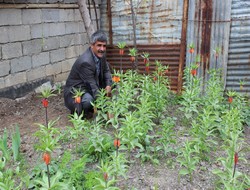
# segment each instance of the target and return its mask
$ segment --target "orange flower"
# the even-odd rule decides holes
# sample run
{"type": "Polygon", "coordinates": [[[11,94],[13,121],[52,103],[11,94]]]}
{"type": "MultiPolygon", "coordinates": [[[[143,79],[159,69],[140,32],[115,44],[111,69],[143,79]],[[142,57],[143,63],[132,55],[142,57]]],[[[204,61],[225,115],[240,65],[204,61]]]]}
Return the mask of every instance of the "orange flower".
{"type": "Polygon", "coordinates": [[[118,76],[113,76],[112,80],[116,83],[118,83],[120,81],[120,77],[118,76]]]}
{"type": "Polygon", "coordinates": [[[194,52],[194,48],[190,48],[189,51],[189,53],[193,54],[194,52]]]}
{"type": "Polygon", "coordinates": [[[149,72],[149,66],[146,66],[145,69],[148,74],[149,72]]]}
{"type": "Polygon", "coordinates": [[[238,158],[238,154],[239,153],[235,152],[234,157],[234,164],[236,165],[238,162],[239,156],[238,158]]]}
{"type": "Polygon", "coordinates": [[[75,98],[75,103],[80,104],[81,102],[81,98],[82,97],[78,96],[76,97],[75,98]]]}
{"type": "Polygon", "coordinates": [[[115,139],[114,142],[114,146],[117,148],[121,147],[120,146],[120,140],[119,139],[115,139]]]}
{"type": "Polygon", "coordinates": [[[233,97],[228,97],[228,102],[231,104],[233,101],[233,97]]]}
{"type": "Polygon", "coordinates": [[[191,75],[194,76],[198,75],[197,74],[197,70],[196,69],[192,69],[191,71],[191,75]]]}
{"type": "Polygon", "coordinates": [[[46,152],[46,153],[43,154],[43,159],[46,165],[49,165],[51,160],[50,154],[46,152]]]}
{"type": "Polygon", "coordinates": [[[42,99],[42,103],[45,108],[49,107],[48,106],[48,100],[49,99],[46,98],[42,99]]]}
{"type": "Polygon", "coordinates": [[[124,55],[124,49],[120,49],[119,52],[120,55],[124,55]]]}
{"type": "Polygon", "coordinates": [[[133,63],[135,60],[135,56],[131,56],[130,58],[133,63]]]}
{"type": "Polygon", "coordinates": [[[108,174],[105,172],[103,175],[104,180],[107,181],[108,179],[108,174]]]}
{"type": "Polygon", "coordinates": [[[154,79],[155,82],[157,79],[157,77],[152,78],[154,79]]]}

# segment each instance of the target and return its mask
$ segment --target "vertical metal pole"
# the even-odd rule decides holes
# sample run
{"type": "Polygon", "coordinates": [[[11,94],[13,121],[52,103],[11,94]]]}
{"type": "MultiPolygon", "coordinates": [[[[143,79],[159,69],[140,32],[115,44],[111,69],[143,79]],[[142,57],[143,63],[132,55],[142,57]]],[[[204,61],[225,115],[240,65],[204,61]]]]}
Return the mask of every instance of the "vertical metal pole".
{"type": "MultiPolygon", "coordinates": [[[[135,15],[133,2],[134,1],[130,0],[131,15],[132,19],[133,33],[133,38],[134,36],[133,40],[133,44],[135,49],[137,49],[137,44],[136,29],[136,17],[135,15]]],[[[138,62],[138,58],[139,57],[135,56],[135,62],[133,64],[133,69],[137,70],[138,62]]]]}

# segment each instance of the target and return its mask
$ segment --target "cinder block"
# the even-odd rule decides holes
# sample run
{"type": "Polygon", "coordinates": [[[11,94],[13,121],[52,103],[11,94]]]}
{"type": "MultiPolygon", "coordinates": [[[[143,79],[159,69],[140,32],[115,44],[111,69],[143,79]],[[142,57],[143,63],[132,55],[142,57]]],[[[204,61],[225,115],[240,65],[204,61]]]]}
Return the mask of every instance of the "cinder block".
{"type": "Polygon", "coordinates": [[[29,56],[23,56],[25,57],[21,57],[16,59],[12,59],[11,62],[11,73],[16,73],[18,72],[27,70],[32,68],[31,57],[29,56]]]}
{"type": "Polygon", "coordinates": [[[78,1],[76,0],[64,0],[65,5],[66,4],[70,4],[73,3],[77,4],[78,1]]]}
{"type": "Polygon", "coordinates": [[[63,2],[63,0],[48,0],[49,3],[54,3],[63,2]]]}
{"type": "Polygon", "coordinates": [[[76,60],[76,58],[71,58],[73,59],[69,59],[62,61],[62,72],[66,72],[70,71],[73,65],[76,60]]]}
{"type": "Polygon", "coordinates": [[[48,37],[50,38],[45,38],[41,41],[43,41],[42,45],[43,51],[54,50],[59,48],[60,46],[60,41],[59,37],[48,37]]]}
{"type": "Polygon", "coordinates": [[[71,58],[73,58],[78,57],[79,53],[79,46],[72,46],[65,49],[65,57],[66,59],[71,58]]]}
{"type": "Polygon", "coordinates": [[[42,9],[42,20],[45,22],[59,22],[60,18],[59,20],[60,17],[59,15],[60,15],[59,9],[42,9]]]}
{"type": "Polygon", "coordinates": [[[80,34],[75,34],[75,45],[88,45],[88,44],[87,41],[88,43],[88,38],[86,33],[78,33],[80,34]]]}
{"type": "Polygon", "coordinates": [[[49,36],[57,36],[64,35],[65,33],[65,23],[50,23],[49,26],[49,36]]]}
{"type": "Polygon", "coordinates": [[[31,39],[30,31],[30,27],[26,25],[21,25],[19,26],[12,26],[8,28],[8,34],[10,42],[21,41],[23,41],[31,39]]]}
{"type": "Polygon", "coordinates": [[[41,15],[41,9],[23,9],[22,16],[22,23],[25,24],[37,24],[42,22],[41,15]]]}
{"type": "Polygon", "coordinates": [[[0,26],[9,25],[18,25],[22,24],[21,19],[21,9],[1,9],[0,14],[0,26]]]}
{"type": "Polygon", "coordinates": [[[0,38],[0,43],[5,43],[9,42],[8,31],[8,27],[1,26],[0,29],[0,35],[1,33],[0,38]]]}
{"type": "Polygon", "coordinates": [[[39,67],[28,71],[27,74],[27,80],[28,82],[38,79],[46,77],[46,70],[44,65],[43,67],[39,67]]]}
{"type": "Polygon", "coordinates": [[[28,3],[38,3],[38,2],[42,4],[48,3],[47,2],[47,0],[38,0],[40,1],[36,0],[28,0],[28,3]]]}
{"type": "Polygon", "coordinates": [[[37,55],[33,55],[32,58],[32,64],[33,68],[39,67],[45,65],[49,64],[50,61],[49,56],[49,52],[43,52],[37,55]]]}
{"type": "Polygon", "coordinates": [[[65,48],[60,48],[62,49],[58,49],[56,50],[50,51],[50,62],[53,63],[61,61],[65,59],[65,48]]]}
{"type": "Polygon", "coordinates": [[[75,35],[73,34],[68,34],[70,35],[66,35],[59,37],[60,45],[60,47],[68,47],[74,45],[75,45],[75,35]]]}
{"type": "Polygon", "coordinates": [[[83,22],[78,22],[79,26],[79,32],[82,33],[86,33],[86,30],[83,22]]]}
{"type": "Polygon", "coordinates": [[[45,38],[49,36],[49,24],[43,23],[41,24],[39,24],[31,25],[31,37],[32,39],[37,38],[45,38]]]}
{"type": "Polygon", "coordinates": [[[79,10],[80,9],[74,9],[75,13],[74,16],[75,14],[75,21],[83,21],[81,14],[79,10]]]}
{"type": "Polygon", "coordinates": [[[35,39],[33,40],[22,42],[23,51],[23,55],[28,55],[37,54],[41,52],[42,51],[42,47],[43,43],[42,39],[35,39]]]}
{"type": "Polygon", "coordinates": [[[59,12],[60,16],[60,22],[67,22],[74,21],[74,12],[75,14],[74,9],[60,9],[60,14],[59,12]]]}
{"type": "Polygon", "coordinates": [[[27,82],[26,72],[20,72],[13,74],[9,75],[6,77],[5,78],[5,85],[6,87],[13,86],[19,84],[21,84],[27,82]]]}
{"type": "Polygon", "coordinates": [[[75,22],[67,22],[65,25],[65,33],[68,34],[72,34],[79,33],[79,24],[75,22]]]}
{"type": "MultiPolygon", "coordinates": [[[[91,9],[91,18],[93,18],[95,20],[100,18],[100,10],[98,6],[97,8],[97,12],[96,10],[97,16],[96,18],[96,16],[94,8],[91,9]]],[[[93,21],[92,20],[92,22],[93,22],[93,21]]]]}
{"type": "Polygon", "coordinates": [[[0,64],[0,77],[6,76],[10,74],[10,61],[8,60],[4,61],[1,61],[0,64]]]}
{"type": "Polygon", "coordinates": [[[6,87],[5,83],[5,79],[4,78],[0,78],[0,89],[2,89],[6,87]]]}
{"type": "Polygon", "coordinates": [[[9,59],[18,57],[22,56],[22,50],[21,43],[19,42],[15,43],[11,43],[5,44],[2,46],[2,58],[5,59],[9,59]]]}
{"type": "Polygon", "coordinates": [[[46,75],[48,76],[52,76],[58,74],[62,72],[62,62],[58,62],[58,63],[46,65],[46,75]]]}
{"type": "MultiPolygon", "coordinates": [[[[16,4],[23,3],[27,3],[27,0],[26,1],[24,0],[17,0],[19,1],[14,1],[16,4]]],[[[13,1],[14,0],[4,0],[4,3],[9,3],[13,4],[13,1]]]]}
{"type": "Polygon", "coordinates": [[[64,72],[66,73],[62,73],[54,76],[54,82],[61,82],[66,80],[69,74],[69,72],[64,72]]]}

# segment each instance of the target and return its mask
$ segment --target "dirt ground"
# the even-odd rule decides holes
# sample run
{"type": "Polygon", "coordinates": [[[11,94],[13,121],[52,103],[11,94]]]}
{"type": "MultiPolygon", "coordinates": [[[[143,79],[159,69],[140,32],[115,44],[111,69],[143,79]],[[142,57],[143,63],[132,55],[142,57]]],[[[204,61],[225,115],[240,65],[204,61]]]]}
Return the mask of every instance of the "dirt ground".
{"type": "MultiPolygon", "coordinates": [[[[203,189],[210,190],[214,189],[213,177],[210,171],[215,167],[214,165],[202,167],[206,169],[197,171],[194,175],[194,178],[192,184],[188,178],[181,178],[179,182],[177,178],[179,168],[168,169],[167,160],[160,160],[161,164],[156,166],[149,163],[143,163],[139,162],[132,163],[128,172],[128,179],[120,182],[119,183],[120,188],[125,190],[135,188],[139,190],[152,190],[156,189],[165,190],[180,190],[198,190],[203,189]]],[[[32,134],[39,129],[35,123],[43,124],[45,121],[41,99],[34,91],[24,97],[14,100],[4,98],[0,98],[0,134],[3,134],[4,127],[9,131],[13,130],[16,125],[20,127],[22,145],[20,150],[27,155],[27,159],[32,162],[32,160],[37,159],[33,147],[33,142],[34,138],[32,134]]],[[[62,129],[66,126],[70,126],[71,125],[68,120],[69,111],[65,108],[62,94],[49,98],[49,106],[48,110],[49,120],[54,120],[60,117],[59,121],[57,122],[57,126],[62,129]]],[[[249,143],[249,126],[246,134],[247,142],[249,143]]],[[[246,172],[250,173],[250,168],[243,168],[246,172]]],[[[248,153],[248,161],[250,160],[250,156],[248,153]]]]}

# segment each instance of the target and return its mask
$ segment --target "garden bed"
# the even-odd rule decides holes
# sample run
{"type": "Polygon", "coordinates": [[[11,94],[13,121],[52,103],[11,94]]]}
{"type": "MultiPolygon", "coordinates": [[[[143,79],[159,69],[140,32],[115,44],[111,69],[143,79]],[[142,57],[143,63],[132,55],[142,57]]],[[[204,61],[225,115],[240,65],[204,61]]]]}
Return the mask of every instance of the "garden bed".
{"type": "MultiPolygon", "coordinates": [[[[223,165],[217,158],[222,158],[227,156],[222,149],[211,148],[211,152],[207,153],[209,159],[200,161],[196,163],[196,168],[192,173],[192,178],[188,175],[178,175],[182,168],[180,164],[178,155],[181,151],[180,146],[190,138],[186,129],[191,127],[190,121],[186,121],[179,110],[179,105],[173,104],[169,104],[165,117],[174,118],[175,122],[173,132],[176,142],[172,144],[167,155],[164,155],[162,150],[159,150],[160,155],[153,157],[153,150],[147,154],[141,154],[137,159],[140,148],[135,148],[130,152],[129,159],[128,168],[125,177],[119,176],[115,186],[124,189],[136,189],[140,190],[153,189],[169,190],[180,189],[215,189],[218,178],[211,172],[216,169],[224,170],[223,165]]],[[[35,123],[39,123],[45,125],[45,112],[39,96],[33,92],[24,97],[14,100],[3,98],[0,99],[0,112],[1,134],[3,134],[5,127],[10,135],[14,130],[16,125],[19,127],[21,136],[21,147],[20,147],[22,163],[26,169],[26,173],[30,173],[38,164],[43,164],[41,153],[36,152],[33,145],[39,141],[33,134],[40,129],[35,123]]],[[[55,120],[60,117],[54,126],[62,132],[67,130],[66,126],[73,128],[72,122],[69,121],[69,111],[65,108],[62,94],[58,94],[49,98],[48,114],[49,120],[55,120]]],[[[82,154],[75,153],[75,148],[76,141],[67,139],[60,140],[60,147],[52,154],[52,160],[60,159],[63,155],[65,151],[70,151],[76,158],[82,154]]],[[[250,176],[250,151],[239,153],[239,162],[237,166],[237,170],[246,175],[250,176]]],[[[250,141],[250,128],[244,125],[244,139],[245,147],[249,147],[250,141]]],[[[98,170],[97,166],[99,162],[94,162],[85,165],[85,171],[98,170]]],[[[151,132],[155,138],[151,141],[156,143],[160,134],[156,134],[158,129],[157,124],[151,132]]],[[[113,137],[114,130],[107,125],[104,130],[113,137]]],[[[174,95],[170,97],[177,101],[178,97],[174,95]]],[[[127,154],[124,149],[119,152],[127,154]]],[[[223,144],[218,144],[214,146],[220,147],[223,144]]],[[[9,140],[9,147],[11,147],[11,141],[9,140]]],[[[88,121],[94,123],[94,119],[88,121]]],[[[80,144],[81,140],[76,142],[80,144]]],[[[223,143],[221,140],[217,142],[223,143]]],[[[153,145],[151,148],[155,148],[153,145]]]]}

